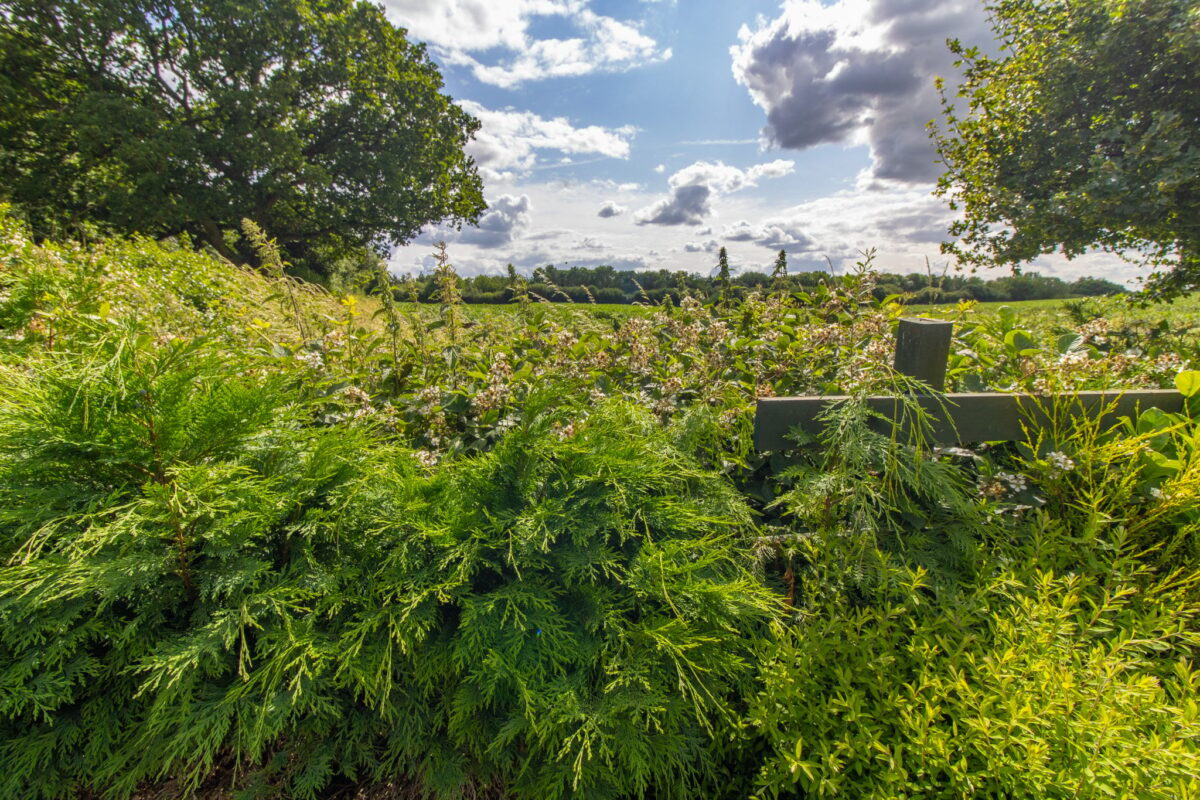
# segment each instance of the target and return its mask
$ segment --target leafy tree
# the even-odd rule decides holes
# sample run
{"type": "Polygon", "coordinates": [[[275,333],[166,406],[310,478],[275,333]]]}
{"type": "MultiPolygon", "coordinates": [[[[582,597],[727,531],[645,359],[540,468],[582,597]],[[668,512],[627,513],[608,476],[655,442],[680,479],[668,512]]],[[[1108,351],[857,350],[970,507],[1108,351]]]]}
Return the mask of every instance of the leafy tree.
{"type": "Polygon", "coordinates": [[[0,184],[41,235],[75,230],[85,225],[161,236],[188,234],[238,262],[253,255],[233,237],[241,217],[251,218],[276,238],[291,261],[322,271],[336,259],[405,242],[429,221],[474,221],[485,207],[474,162],[462,151],[479,124],[441,93],[441,77],[421,45],[410,43],[377,6],[355,0],[198,0],[0,0],[0,184]]]}
{"type": "Polygon", "coordinates": [[[721,247],[718,254],[718,267],[717,284],[720,295],[720,299],[723,303],[728,297],[732,282],[730,268],[728,260],[727,251],[725,247],[721,247]]]}
{"type": "Polygon", "coordinates": [[[1091,277],[1082,277],[1073,282],[1070,287],[1072,294],[1079,296],[1105,296],[1122,294],[1126,291],[1124,287],[1106,279],[1091,277]]]}
{"type": "Polygon", "coordinates": [[[787,285],[787,258],[786,251],[782,249],[778,253],[771,276],[772,277],[772,291],[782,291],[786,289],[787,285]]]}
{"type": "Polygon", "coordinates": [[[972,264],[1018,264],[1059,248],[1070,258],[1093,248],[1134,254],[1157,270],[1146,286],[1151,295],[1166,298],[1200,286],[1200,85],[1195,78],[1200,66],[1200,20],[1194,0],[996,0],[988,5],[1000,47],[997,57],[954,40],[950,44],[966,71],[956,96],[967,101],[963,111],[943,92],[943,121],[932,133],[947,169],[937,188],[964,216],[949,231],[960,240],[943,248],[972,264]]]}

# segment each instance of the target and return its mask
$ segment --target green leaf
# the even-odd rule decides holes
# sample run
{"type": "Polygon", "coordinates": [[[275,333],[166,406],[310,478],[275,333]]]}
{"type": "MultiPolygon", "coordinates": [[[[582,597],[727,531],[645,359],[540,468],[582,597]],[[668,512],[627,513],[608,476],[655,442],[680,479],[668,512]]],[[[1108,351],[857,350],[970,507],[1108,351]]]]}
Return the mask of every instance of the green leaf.
{"type": "Polygon", "coordinates": [[[1022,355],[1028,355],[1038,352],[1037,343],[1028,332],[1020,330],[1014,330],[1006,334],[1004,341],[1007,346],[1022,355]]]}
{"type": "Polygon", "coordinates": [[[1200,393],[1200,371],[1192,370],[1180,372],[1175,378],[1175,385],[1178,390],[1184,397],[1189,398],[1196,396],[1200,393]]]}
{"type": "Polygon", "coordinates": [[[1061,355],[1080,349],[1084,343],[1084,337],[1075,333],[1067,333],[1058,337],[1056,344],[1057,352],[1061,355]]]}

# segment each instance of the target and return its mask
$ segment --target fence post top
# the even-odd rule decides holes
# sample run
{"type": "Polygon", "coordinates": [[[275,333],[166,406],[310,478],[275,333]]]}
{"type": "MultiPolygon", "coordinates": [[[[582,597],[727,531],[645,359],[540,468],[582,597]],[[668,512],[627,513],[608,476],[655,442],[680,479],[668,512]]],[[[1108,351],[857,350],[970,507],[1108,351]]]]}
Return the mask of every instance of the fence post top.
{"type": "Polygon", "coordinates": [[[953,326],[953,322],[948,320],[936,319],[920,317],[902,317],[899,322],[903,323],[932,326],[953,326]]]}

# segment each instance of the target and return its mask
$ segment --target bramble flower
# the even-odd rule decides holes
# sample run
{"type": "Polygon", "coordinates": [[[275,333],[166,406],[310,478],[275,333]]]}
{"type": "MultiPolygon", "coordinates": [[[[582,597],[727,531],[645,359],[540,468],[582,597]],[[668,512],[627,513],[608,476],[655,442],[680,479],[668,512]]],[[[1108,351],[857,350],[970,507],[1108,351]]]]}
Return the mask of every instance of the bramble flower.
{"type": "Polygon", "coordinates": [[[1008,494],[1008,490],[1004,482],[993,479],[981,479],[977,484],[977,488],[980,495],[987,499],[999,500],[1004,498],[1008,494]]]}
{"type": "Polygon", "coordinates": [[[1052,474],[1059,474],[1071,471],[1076,467],[1075,462],[1063,453],[1055,450],[1047,455],[1047,459],[1051,466],[1052,474]]]}
{"type": "Polygon", "coordinates": [[[371,397],[364,391],[358,387],[352,385],[344,388],[343,393],[348,399],[361,405],[366,406],[371,405],[371,397]]]}
{"type": "Polygon", "coordinates": [[[309,368],[315,370],[320,370],[324,368],[325,364],[323,356],[319,351],[311,350],[301,350],[295,354],[294,358],[309,368]]]}
{"type": "Polygon", "coordinates": [[[999,480],[1007,484],[1010,490],[1015,493],[1027,489],[1027,479],[1023,475],[1005,472],[997,472],[995,477],[999,480]]]}
{"type": "Polygon", "coordinates": [[[1026,489],[1028,485],[1027,480],[1023,475],[1000,471],[989,477],[981,476],[977,484],[977,489],[982,496],[989,499],[999,500],[1011,494],[1016,494],[1026,489]]]}

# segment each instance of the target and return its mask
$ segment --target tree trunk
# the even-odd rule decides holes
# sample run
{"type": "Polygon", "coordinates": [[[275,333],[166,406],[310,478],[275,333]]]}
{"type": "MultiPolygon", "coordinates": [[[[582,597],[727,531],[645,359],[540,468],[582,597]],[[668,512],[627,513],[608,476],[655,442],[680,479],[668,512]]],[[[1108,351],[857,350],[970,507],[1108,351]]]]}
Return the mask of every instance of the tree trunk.
{"type": "Polygon", "coordinates": [[[214,221],[207,216],[199,220],[205,234],[205,240],[225,259],[236,265],[244,265],[244,260],[233,250],[229,247],[220,229],[214,221]]]}

